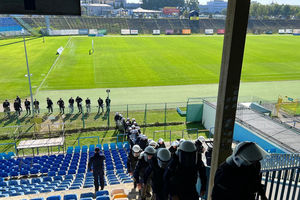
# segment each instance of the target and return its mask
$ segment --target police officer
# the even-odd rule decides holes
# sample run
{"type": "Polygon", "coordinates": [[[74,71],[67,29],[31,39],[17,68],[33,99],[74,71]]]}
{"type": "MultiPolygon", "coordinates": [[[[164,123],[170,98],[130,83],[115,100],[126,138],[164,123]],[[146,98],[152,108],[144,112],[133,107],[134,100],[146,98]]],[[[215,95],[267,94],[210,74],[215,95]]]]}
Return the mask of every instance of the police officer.
{"type": "Polygon", "coordinates": [[[8,100],[5,100],[3,103],[3,109],[7,116],[11,115],[10,114],[10,102],[9,104],[8,100]]]}
{"type": "Polygon", "coordinates": [[[146,135],[141,134],[137,137],[136,141],[136,145],[137,143],[143,151],[149,144],[148,143],[148,139],[146,135]]]}
{"type": "Polygon", "coordinates": [[[169,150],[171,153],[172,158],[173,156],[177,150],[178,146],[179,146],[179,142],[177,141],[173,141],[170,148],[169,149],[169,150]]]}
{"type": "Polygon", "coordinates": [[[53,104],[52,100],[48,97],[47,98],[47,105],[48,113],[53,113],[53,104]]]}
{"type": "Polygon", "coordinates": [[[177,151],[175,155],[171,160],[164,174],[164,179],[166,186],[166,190],[172,199],[178,199],[182,200],[184,199],[195,200],[199,200],[199,196],[196,190],[195,186],[197,182],[198,174],[199,173],[201,181],[201,190],[200,195],[203,196],[206,190],[206,170],[202,160],[197,159],[197,155],[198,155],[196,147],[193,142],[189,141],[183,141],[179,146],[177,151]]]}
{"type": "Polygon", "coordinates": [[[146,200],[146,197],[151,197],[150,190],[150,185],[148,181],[147,184],[145,184],[144,179],[145,171],[148,166],[151,159],[155,159],[156,150],[153,147],[149,146],[147,147],[146,147],[144,152],[141,155],[137,163],[133,176],[135,181],[136,181],[138,189],[140,193],[141,197],[142,200],[146,200]]]}
{"type": "Polygon", "coordinates": [[[65,106],[64,105],[64,101],[62,99],[61,97],[57,102],[58,106],[59,104],[60,114],[64,114],[64,110],[65,106]]]}
{"type": "MultiPolygon", "coordinates": [[[[142,151],[142,150],[139,145],[134,145],[130,151],[128,155],[127,164],[127,168],[128,172],[132,177],[133,175],[133,173],[139,158],[140,154],[142,151]]],[[[136,187],[136,183],[134,180],[134,190],[136,187]]]]}
{"type": "Polygon", "coordinates": [[[16,101],[19,103],[20,107],[21,112],[22,110],[21,104],[21,100],[18,95],[16,98],[16,101]]]}
{"type": "Polygon", "coordinates": [[[257,199],[255,194],[258,194],[263,200],[267,199],[263,186],[261,183],[261,166],[259,161],[263,159],[268,154],[256,144],[252,142],[242,142],[237,145],[232,154],[232,155],[227,158],[225,162],[220,165],[216,172],[214,180],[214,185],[212,193],[212,200],[230,199],[233,200],[252,200],[257,199]]]}
{"type": "Polygon", "coordinates": [[[100,150],[97,146],[95,149],[95,153],[90,159],[88,165],[88,171],[92,171],[93,172],[95,189],[95,194],[99,189],[99,180],[100,182],[100,186],[102,191],[104,188],[104,164],[105,156],[101,153],[100,155],[100,150]]]}
{"type": "Polygon", "coordinates": [[[82,97],[81,99],[78,95],[75,100],[77,104],[79,114],[80,113],[82,113],[82,97]]]}
{"type": "Polygon", "coordinates": [[[195,145],[197,149],[197,152],[200,154],[204,153],[205,149],[203,146],[203,142],[205,142],[205,138],[203,136],[199,136],[195,142],[195,145]]]}
{"type": "Polygon", "coordinates": [[[20,109],[21,107],[18,100],[16,99],[14,103],[14,110],[15,108],[16,115],[20,116],[21,109],[20,111],[20,109]]]}
{"type": "Polygon", "coordinates": [[[171,154],[170,151],[165,148],[160,148],[157,152],[157,154],[156,159],[152,159],[149,161],[149,165],[146,170],[145,175],[144,183],[146,184],[148,180],[149,177],[151,177],[151,183],[153,194],[153,198],[151,199],[158,200],[167,200],[167,194],[165,190],[165,186],[163,178],[164,173],[167,166],[171,158],[171,154]]]}
{"type": "Polygon", "coordinates": [[[152,146],[154,149],[158,149],[158,144],[153,140],[149,142],[149,146],[152,146]]]}
{"type": "Polygon", "coordinates": [[[110,105],[111,101],[108,96],[105,101],[106,105],[106,110],[108,111],[110,109],[110,105]]]}
{"type": "Polygon", "coordinates": [[[31,114],[30,104],[30,100],[29,102],[26,98],[24,104],[24,105],[26,109],[26,115],[30,114],[29,115],[31,114]]]}
{"type": "Polygon", "coordinates": [[[211,166],[212,153],[213,149],[212,147],[208,147],[207,151],[205,153],[206,160],[206,164],[207,166],[211,166]]]}
{"type": "Polygon", "coordinates": [[[88,97],[85,101],[86,105],[86,109],[87,113],[90,113],[91,111],[91,102],[89,98],[88,97]]]}
{"type": "Polygon", "coordinates": [[[40,102],[35,99],[33,103],[34,107],[34,111],[39,114],[40,112],[39,103],[40,102]]]}
{"type": "Polygon", "coordinates": [[[68,102],[69,102],[69,105],[70,113],[73,113],[74,109],[74,99],[71,97],[68,102]]]}
{"type": "Polygon", "coordinates": [[[161,148],[166,148],[164,141],[162,138],[159,138],[158,143],[158,149],[161,148]]]}
{"type": "Polygon", "coordinates": [[[103,100],[99,97],[98,101],[97,99],[98,105],[98,110],[97,114],[99,114],[100,111],[100,107],[102,109],[101,114],[103,111],[103,100]]]}

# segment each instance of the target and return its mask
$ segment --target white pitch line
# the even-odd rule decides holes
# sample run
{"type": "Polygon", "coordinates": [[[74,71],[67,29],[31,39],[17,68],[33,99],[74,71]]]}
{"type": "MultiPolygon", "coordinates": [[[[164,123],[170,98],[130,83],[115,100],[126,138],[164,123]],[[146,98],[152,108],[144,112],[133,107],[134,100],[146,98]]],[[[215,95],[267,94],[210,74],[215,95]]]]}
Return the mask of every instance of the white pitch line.
{"type": "MultiPolygon", "coordinates": [[[[56,64],[59,59],[61,55],[60,53],[59,55],[54,62],[46,75],[39,86],[36,91],[35,96],[37,95],[40,89],[44,83],[50,73],[56,64]]],[[[72,37],[70,37],[67,43],[64,48],[65,49],[68,45],[72,37]]]]}

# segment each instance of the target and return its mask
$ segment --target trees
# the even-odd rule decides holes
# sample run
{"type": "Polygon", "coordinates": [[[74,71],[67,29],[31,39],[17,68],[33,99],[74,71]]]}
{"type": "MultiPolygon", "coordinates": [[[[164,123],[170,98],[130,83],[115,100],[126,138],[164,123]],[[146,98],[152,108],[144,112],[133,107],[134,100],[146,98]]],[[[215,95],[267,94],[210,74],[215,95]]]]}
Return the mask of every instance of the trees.
{"type": "Polygon", "coordinates": [[[252,3],[250,9],[250,15],[251,17],[260,18],[273,17],[277,18],[280,17],[289,18],[292,16],[294,16],[300,19],[299,16],[300,8],[299,6],[283,5],[275,4],[273,3],[269,5],[264,5],[254,2],[256,3],[252,3]]]}

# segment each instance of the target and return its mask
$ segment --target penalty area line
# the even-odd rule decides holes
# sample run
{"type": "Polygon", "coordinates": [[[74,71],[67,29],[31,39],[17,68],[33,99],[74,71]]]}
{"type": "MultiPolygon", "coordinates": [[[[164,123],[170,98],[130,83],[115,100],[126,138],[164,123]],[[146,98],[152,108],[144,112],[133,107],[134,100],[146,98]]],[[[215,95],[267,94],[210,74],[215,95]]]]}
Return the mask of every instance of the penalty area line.
{"type": "MultiPolygon", "coordinates": [[[[46,75],[39,86],[36,91],[35,95],[36,97],[38,93],[41,87],[42,87],[48,76],[56,64],[62,54],[59,54],[55,61],[54,62],[46,75]]],[[[68,45],[72,37],[71,36],[68,40],[68,41],[64,48],[65,49],[68,45]]]]}

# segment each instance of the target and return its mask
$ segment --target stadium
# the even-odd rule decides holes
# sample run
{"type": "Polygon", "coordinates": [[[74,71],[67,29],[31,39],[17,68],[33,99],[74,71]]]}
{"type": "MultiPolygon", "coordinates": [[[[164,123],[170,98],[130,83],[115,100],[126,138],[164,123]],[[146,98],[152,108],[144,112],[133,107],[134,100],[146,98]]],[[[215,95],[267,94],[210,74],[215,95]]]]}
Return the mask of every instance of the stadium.
{"type": "MultiPolygon", "coordinates": [[[[300,19],[255,19],[250,17],[242,24],[242,19],[234,19],[235,11],[227,13],[227,18],[202,17],[198,14],[184,18],[177,15],[166,16],[164,11],[140,9],[133,9],[132,17],[112,16],[79,16],[38,14],[28,15],[16,15],[0,14],[0,84],[0,99],[3,105],[0,109],[0,199],[45,199],[49,200],[62,199],[97,199],[141,199],[141,193],[134,188],[135,177],[129,173],[128,164],[129,155],[136,140],[129,137],[133,128],[125,124],[127,119],[138,127],[139,135],[153,142],[163,139],[167,148],[171,147],[175,141],[185,140],[195,142],[202,138],[203,149],[214,151],[210,157],[205,157],[206,153],[201,154],[207,177],[207,187],[205,194],[201,194],[201,179],[197,176],[196,190],[200,199],[210,199],[212,176],[220,163],[224,161],[241,142],[250,141],[256,144],[269,155],[260,161],[262,178],[258,181],[263,185],[267,199],[300,199],[300,193],[300,99],[300,64],[298,47],[300,43],[300,19]],[[97,146],[105,156],[104,167],[104,189],[94,193],[94,174],[90,171],[89,162],[97,146]],[[230,28],[228,15],[232,16],[232,20],[245,26],[245,30],[237,30],[236,24],[230,28]],[[244,46],[238,46],[232,41],[230,50],[227,38],[231,37],[242,43],[244,35],[244,46]],[[28,100],[32,103],[28,107],[23,103],[28,100]],[[230,105],[233,110],[228,111],[226,105],[230,105]],[[224,68],[228,65],[241,68],[224,68]],[[226,56],[226,49],[232,53],[226,56]],[[99,98],[104,101],[100,107],[99,98]],[[72,96],[74,105],[69,103],[72,96]],[[47,98],[53,100],[51,105],[47,98]],[[11,103],[5,107],[5,102],[11,103]]],[[[99,3],[97,10],[100,6],[110,8],[99,3]]]]}

